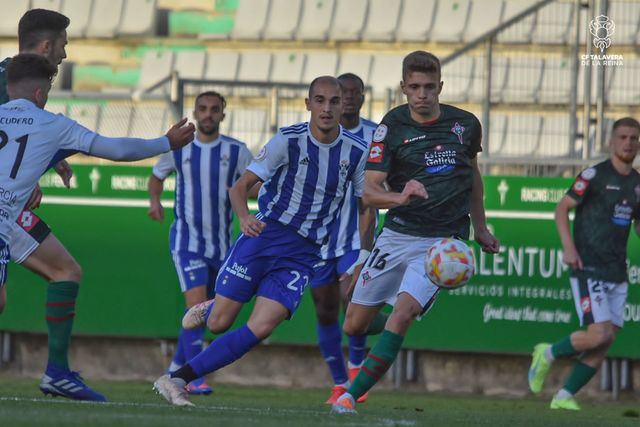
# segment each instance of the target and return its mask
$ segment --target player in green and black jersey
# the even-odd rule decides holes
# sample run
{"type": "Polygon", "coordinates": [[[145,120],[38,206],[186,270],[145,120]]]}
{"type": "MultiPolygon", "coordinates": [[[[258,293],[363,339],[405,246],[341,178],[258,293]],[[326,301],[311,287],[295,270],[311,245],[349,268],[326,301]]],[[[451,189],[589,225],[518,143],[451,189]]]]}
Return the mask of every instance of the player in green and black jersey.
{"type": "Polygon", "coordinates": [[[333,407],[334,412],[354,412],[355,401],[377,382],[395,360],[405,335],[413,321],[431,307],[439,288],[427,279],[424,264],[425,253],[435,243],[445,237],[468,238],[470,222],[474,225],[475,238],[485,252],[496,253],[500,244],[487,229],[483,203],[483,187],[476,157],[481,148],[481,125],[472,113],[438,102],[442,86],[439,59],[427,52],[416,51],[404,58],[401,87],[408,103],[390,111],[383,119],[373,137],[366,169],[364,201],[375,208],[389,208],[383,230],[357,279],[344,324],[345,331],[350,335],[363,335],[375,315],[385,303],[393,305],[394,309],[377,344],[370,351],[359,374],[333,407]]]}
{"type": "Polygon", "coordinates": [[[610,159],[582,171],[556,208],[556,222],[563,246],[563,261],[571,267],[571,286],[581,326],[587,326],[586,331],[577,331],[552,345],[542,343],[535,347],[529,375],[530,388],[534,392],[539,392],[553,360],[558,357],[569,357],[582,353],[582,357],[576,362],[562,389],[557,393],[551,403],[551,409],[580,409],[573,396],[593,377],[624,322],[623,318],[628,288],[626,250],[631,225],[634,220],[636,233],[640,234],[640,174],[631,167],[639,148],[640,123],[632,118],[623,118],[614,123],[610,143],[610,159]],[[569,227],[569,210],[576,208],[572,237],[569,227]]]}

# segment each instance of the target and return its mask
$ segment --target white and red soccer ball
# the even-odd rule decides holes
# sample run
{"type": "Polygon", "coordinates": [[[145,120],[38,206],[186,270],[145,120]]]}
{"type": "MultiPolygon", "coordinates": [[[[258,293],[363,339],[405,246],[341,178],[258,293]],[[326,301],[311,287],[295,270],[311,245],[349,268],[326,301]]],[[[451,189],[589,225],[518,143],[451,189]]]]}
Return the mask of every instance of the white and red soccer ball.
{"type": "Polygon", "coordinates": [[[437,242],[428,249],[425,261],[425,270],[428,277],[435,285],[445,289],[453,289],[461,287],[468,283],[475,273],[475,266],[473,253],[469,246],[462,241],[451,238],[446,238],[437,242]]]}

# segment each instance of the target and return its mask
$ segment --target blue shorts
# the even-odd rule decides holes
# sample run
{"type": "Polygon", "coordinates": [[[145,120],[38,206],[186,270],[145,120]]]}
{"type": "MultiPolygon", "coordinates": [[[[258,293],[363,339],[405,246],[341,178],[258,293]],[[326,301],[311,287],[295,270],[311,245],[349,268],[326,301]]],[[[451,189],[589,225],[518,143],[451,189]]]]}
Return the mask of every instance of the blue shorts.
{"type": "Polygon", "coordinates": [[[0,288],[4,287],[7,281],[8,273],[8,264],[10,260],[10,254],[9,247],[5,241],[0,238],[0,288]]]}
{"type": "Polygon", "coordinates": [[[320,259],[319,254],[320,246],[304,238],[292,228],[268,219],[263,219],[267,226],[258,237],[248,237],[242,234],[236,242],[221,269],[216,281],[216,294],[243,303],[250,301],[254,295],[277,301],[289,310],[289,319],[293,315],[299,304],[305,289],[313,273],[313,267],[320,259]]]}
{"type": "Polygon", "coordinates": [[[190,252],[173,252],[172,254],[182,293],[200,286],[207,286],[207,296],[213,298],[214,294],[214,286],[215,280],[221,265],[222,261],[209,259],[190,252]]]}
{"type": "Polygon", "coordinates": [[[345,253],[342,256],[327,260],[323,260],[315,266],[314,275],[311,281],[311,288],[317,288],[337,282],[338,278],[344,273],[357,261],[359,254],[359,250],[354,250],[345,253]]]}

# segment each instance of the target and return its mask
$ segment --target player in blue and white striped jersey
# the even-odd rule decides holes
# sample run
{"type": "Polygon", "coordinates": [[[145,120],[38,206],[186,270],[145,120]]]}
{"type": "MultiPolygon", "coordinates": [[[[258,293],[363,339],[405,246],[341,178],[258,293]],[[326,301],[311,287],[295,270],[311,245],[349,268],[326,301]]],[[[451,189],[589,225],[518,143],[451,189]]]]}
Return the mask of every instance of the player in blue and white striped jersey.
{"type": "MultiPolygon", "coordinates": [[[[171,404],[189,406],[183,387],[190,381],[234,362],[265,338],[283,321],[293,316],[313,272],[313,266],[320,261],[320,250],[337,224],[337,219],[350,183],[357,198],[362,196],[364,163],[368,153],[365,141],[344,130],[339,124],[342,108],[342,89],[337,79],[325,75],[311,82],[306,106],[311,113],[311,121],[281,129],[265,146],[230,191],[232,205],[239,218],[242,232],[216,279],[216,303],[208,302],[194,307],[184,316],[183,326],[207,325],[215,333],[226,332],[244,305],[256,295],[255,305],[247,323],[239,328],[221,335],[206,349],[176,372],[159,378],[153,385],[171,404]],[[264,182],[259,195],[260,213],[256,216],[250,215],[247,204],[248,191],[258,182],[264,182]]],[[[366,224],[374,218],[365,208],[362,222],[366,224]]]]}
{"type": "MultiPolygon", "coordinates": [[[[214,280],[231,244],[232,213],[228,190],[244,172],[253,157],[245,144],[220,133],[219,127],[225,116],[224,111],[226,104],[224,97],[217,92],[210,91],[199,94],[196,98],[193,115],[198,127],[194,142],[180,150],[165,153],[154,167],[149,182],[150,204],[149,217],[160,222],[164,219],[164,211],[160,199],[164,181],[171,173],[176,172],[174,219],[170,233],[170,249],[186,304],[187,309],[214,296],[214,280]]],[[[169,371],[173,372],[202,351],[203,328],[180,331],[176,350],[169,371]]],[[[188,385],[187,390],[193,394],[209,394],[213,390],[201,378],[188,385]]]]}
{"type": "MultiPolygon", "coordinates": [[[[310,286],[316,309],[318,342],[322,354],[330,370],[334,384],[331,395],[326,403],[333,404],[337,398],[345,392],[351,378],[356,376],[365,356],[366,346],[366,336],[349,336],[349,363],[347,371],[342,350],[342,329],[339,323],[339,313],[342,298],[344,307],[349,303],[346,293],[354,266],[364,261],[368,255],[368,250],[361,251],[360,235],[358,231],[358,199],[353,194],[350,186],[339,217],[339,226],[334,228],[327,243],[322,248],[322,260],[316,267],[310,286]]],[[[365,97],[363,80],[353,73],[346,73],[338,76],[343,92],[343,112],[340,123],[345,128],[365,141],[368,148],[377,124],[359,116],[365,97]]],[[[373,235],[373,229],[368,233],[373,235]]]]}

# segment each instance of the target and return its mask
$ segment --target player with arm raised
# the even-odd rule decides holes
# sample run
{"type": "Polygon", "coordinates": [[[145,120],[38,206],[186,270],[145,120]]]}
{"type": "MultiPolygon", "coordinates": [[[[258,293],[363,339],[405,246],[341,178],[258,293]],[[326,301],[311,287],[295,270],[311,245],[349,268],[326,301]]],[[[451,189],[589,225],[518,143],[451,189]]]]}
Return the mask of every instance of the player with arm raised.
{"type": "MultiPolygon", "coordinates": [[[[363,262],[367,258],[373,242],[375,223],[375,210],[368,209],[360,214],[358,206],[359,198],[354,195],[349,185],[347,195],[339,216],[339,226],[334,228],[321,252],[322,260],[318,265],[310,282],[311,293],[316,307],[318,343],[321,353],[327,364],[334,382],[331,394],[326,403],[333,404],[340,395],[345,392],[350,380],[355,377],[364,359],[366,348],[366,335],[349,337],[349,355],[348,370],[345,364],[342,348],[342,332],[338,319],[342,298],[345,309],[348,303],[347,292],[354,266],[363,262]],[[359,217],[366,219],[362,225],[365,229],[365,241],[362,246],[359,230],[359,217]]],[[[370,144],[376,124],[359,116],[364,100],[364,83],[356,74],[346,73],[337,77],[342,86],[343,100],[343,111],[340,122],[342,127],[370,144]]]]}
{"type": "Polygon", "coordinates": [[[433,54],[417,50],[403,59],[401,87],[408,102],[388,112],[374,133],[366,168],[364,202],[374,207],[390,209],[385,219],[384,228],[358,278],[346,316],[343,330],[350,335],[362,335],[374,317],[385,304],[393,305],[393,310],[378,341],[368,354],[361,370],[348,389],[331,408],[337,413],[354,413],[356,401],[378,381],[395,360],[409,327],[417,317],[426,313],[433,304],[439,288],[426,277],[424,261],[427,250],[440,239],[450,237],[465,239],[469,238],[469,225],[473,222],[475,237],[484,251],[496,254],[500,245],[486,227],[483,200],[483,187],[476,156],[481,149],[481,130],[479,120],[471,113],[439,102],[439,95],[442,89],[440,61],[433,54]]]}
{"type": "MultiPolygon", "coordinates": [[[[62,115],[56,115],[44,110],[56,68],[43,56],[35,54],[19,54],[13,58],[7,69],[7,88],[11,101],[0,107],[0,188],[4,195],[0,200],[0,244],[2,256],[0,260],[0,288],[4,287],[11,246],[11,235],[16,220],[41,176],[45,171],[56,153],[62,149],[81,151],[93,156],[114,160],[137,160],[153,156],[185,145],[193,139],[194,125],[182,127],[186,119],[171,128],[166,136],[151,140],[128,138],[107,138],[94,133],[62,115]]],[[[49,340],[66,340],[54,344],[64,351],[65,362],[73,319],[78,282],[68,281],[56,285],[54,289],[50,288],[47,303],[47,319],[50,330],[60,330],[60,333],[50,333],[49,340]]],[[[50,361],[39,387],[45,393],[77,399],[103,401],[105,397],[87,387],[77,373],[64,366],[55,365],[50,361]]]]}
{"type": "Polygon", "coordinates": [[[553,361],[557,358],[578,357],[562,389],[557,392],[549,405],[553,409],[580,410],[574,396],[595,374],[624,323],[624,311],[628,292],[627,257],[627,244],[631,225],[634,220],[636,234],[640,235],[640,174],[632,167],[639,148],[640,123],[629,116],[616,121],[613,125],[610,141],[610,158],[581,172],[556,209],[555,218],[563,249],[563,260],[571,269],[570,281],[576,308],[581,326],[586,326],[586,330],[577,331],[553,344],[542,343],[535,346],[528,378],[530,389],[535,393],[539,393],[553,361]],[[576,210],[572,236],[570,229],[569,211],[576,210]]]}
{"type": "Polygon", "coordinates": [[[342,96],[340,84],[334,77],[324,76],[316,79],[311,83],[306,104],[311,114],[310,122],[283,128],[268,142],[230,191],[231,203],[240,220],[241,234],[216,278],[216,300],[193,307],[184,317],[183,326],[198,326],[205,323],[215,333],[222,333],[201,353],[173,374],[160,377],[154,384],[155,389],[170,403],[180,406],[191,406],[183,386],[197,378],[217,370],[237,360],[270,335],[279,324],[294,314],[313,273],[313,266],[319,262],[321,247],[337,224],[337,216],[345,200],[347,186],[351,184],[356,197],[362,194],[366,153],[366,143],[352,134],[343,131],[339,123],[342,110],[342,96]],[[248,322],[237,329],[227,332],[245,303],[255,296],[256,300],[248,322]],[[255,216],[250,214],[247,204],[248,191],[258,182],[264,182],[259,195],[259,213],[255,216]]]}
{"type": "MultiPolygon", "coordinates": [[[[164,221],[164,211],[160,200],[164,180],[171,172],[176,172],[176,186],[174,216],[169,238],[170,249],[187,309],[214,296],[214,281],[221,265],[227,255],[231,242],[232,211],[228,191],[250,163],[252,156],[245,144],[219,132],[219,127],[225,116],[226,101],[220,93],[210,91],[201,93],[196,97],[193,115],[197,125],[197,130],[194,142],[183,148],[163,155],[154,167],[149,182],[150,205],[149,216],[156,221],[164,221]]],[[[168,372],[174,372],[202,351],[204,327],[181,330],[176,350],[168,372]]],[[[188,384],[187,388],[190,394],[208,394],[212,392],[211,387],[201,378],[188,384]]]]}

